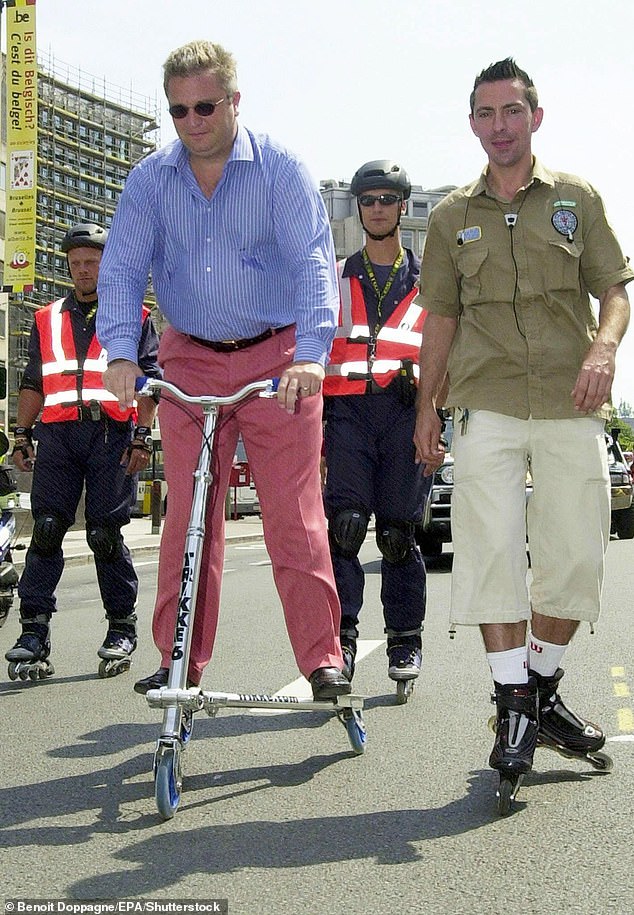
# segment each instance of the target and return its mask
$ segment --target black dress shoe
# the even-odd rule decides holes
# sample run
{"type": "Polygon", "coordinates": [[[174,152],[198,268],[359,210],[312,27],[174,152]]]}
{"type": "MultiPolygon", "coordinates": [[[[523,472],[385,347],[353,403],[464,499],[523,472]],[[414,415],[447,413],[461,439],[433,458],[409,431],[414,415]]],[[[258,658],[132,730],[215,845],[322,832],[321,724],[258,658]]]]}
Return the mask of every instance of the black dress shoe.
{"type": "MultiPolygon", "coordinates": [[[[150,689],[159,689],[168,685],[169,668],[160,667],[156,672],[145,678],[138,680],[133,686],[135,692],[145,695],[150,689]]],[[[189,678],[187,681],[187,689],[196,685],[189,678]]]]}
{"type": "Polygon", "coordinates": [[[309,680],[312,688],[314,701],[319,701],[331,699],[341,695],[348,695],[351,691],[351,684],[339,669],[331,667],[323,667],[317,669],[310,675],[309,680]]]}
{"type": "Polygon", "coordinates": [[[158,689],[167,686],[169,674],[169,668],[160,667],[156,672],[145,678],[138,680],[134,685],[134,692],[145,695],[150,689],[158,689]]]}

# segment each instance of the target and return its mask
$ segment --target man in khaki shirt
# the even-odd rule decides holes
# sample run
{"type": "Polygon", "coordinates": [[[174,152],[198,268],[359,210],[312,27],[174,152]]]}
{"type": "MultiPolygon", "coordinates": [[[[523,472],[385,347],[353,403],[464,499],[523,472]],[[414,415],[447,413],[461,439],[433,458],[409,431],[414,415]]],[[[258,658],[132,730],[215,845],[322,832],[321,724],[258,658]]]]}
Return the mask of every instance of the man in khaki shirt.
{"type": "Polygon", "coordinates": [[[566,710],[557,691],[563,654],[581,620],[593,623],[599,615],[605,551],[610,527],[609,479],[604,435],[617,348],[628,325],[629,307],[625,286],[634,276],[605,217],[601,198],[589,184],[576,176],[546,170],[532,155],[531,140],[544,118],[532,80],[510,58],[490,66],[477,77],[471,97],[470,125],[489,158],[480,180],[449,195],[432,213],[422,267],[422,302],[428,313],[421,355],[421,373],[415,441],[420,460],[434,466],[442,453],[436,404],[446,374],[450,383],[447,404],[457,409],[454,453],[452,621],[480,627],[495,686],[497,710],[496,737],[489,764],[500,771],[499,808],[506,814],[523,775],[530,770],[537,741],[605,766],[607,758],[597,753],[606,741],[601,729],[566,710]],[[530,595],[527,590],[526,524],[533,568],[530,595]],[[529,469],[535,490],[525,511],[525,477],[529,469]],[[588,294],[600,300],[598,323],[588,294]]]}

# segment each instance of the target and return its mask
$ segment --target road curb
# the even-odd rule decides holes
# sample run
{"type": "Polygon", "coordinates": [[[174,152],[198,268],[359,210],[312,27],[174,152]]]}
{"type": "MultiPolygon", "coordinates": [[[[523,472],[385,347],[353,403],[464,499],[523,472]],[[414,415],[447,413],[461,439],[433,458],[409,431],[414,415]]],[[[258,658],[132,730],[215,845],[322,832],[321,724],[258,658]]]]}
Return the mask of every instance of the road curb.
{"type": "MultiPolygon", "coordinates": [[[[157,538],[156,543],[139,545],[127,544],[133,559],[138,556],[157,552],[160,544],[160,535],[155,535],[157,538]]],[[[93,554],[87,548],[85,552],[64,557],[65,566],[87,564],[93,562],[93,554]]],[[[263,541],[263,533],[254,533],[256,534],[233,535],[226,538],[226,544],[230,544],[263,541]]],[[[14,551],[13,558],[13,562],[16,569],[21,570],[24,566],[25,562],[26,550],[19,550],[17,554],[14,551]]]]}

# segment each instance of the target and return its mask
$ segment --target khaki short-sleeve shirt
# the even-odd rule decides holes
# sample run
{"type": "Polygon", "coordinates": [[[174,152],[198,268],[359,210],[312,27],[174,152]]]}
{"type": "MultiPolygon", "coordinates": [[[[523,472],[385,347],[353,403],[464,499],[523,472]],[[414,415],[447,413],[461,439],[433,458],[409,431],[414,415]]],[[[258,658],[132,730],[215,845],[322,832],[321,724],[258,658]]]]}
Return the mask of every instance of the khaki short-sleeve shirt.
{"type": "MultiPolygon", "coordinates": [[[[597,329],[597,319],[589,295],[597,298],[611,286],[632,280],[634,276],[607,221],[601,198],[591,185],[576,176],[548,171],[535,160],[531,181],[510,204],[495,198],[487,186],[485,173],[473,184],[453,192],[432,210],[423,258],[421,290],[422,304],[430,312],[459,319],[450,355],[448,405],[490,410],[519,418],[552,419],[577,417],[571,395],[579,370],[597,329]]],[[[609,418],[608,405],[596,414],[609,418]]]]}

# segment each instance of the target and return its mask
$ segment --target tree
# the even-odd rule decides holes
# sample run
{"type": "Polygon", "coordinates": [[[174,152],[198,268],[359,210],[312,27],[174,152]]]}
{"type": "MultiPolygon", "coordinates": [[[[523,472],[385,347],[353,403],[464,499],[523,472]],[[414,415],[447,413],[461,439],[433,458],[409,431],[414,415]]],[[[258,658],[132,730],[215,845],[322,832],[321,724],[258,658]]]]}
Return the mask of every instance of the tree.
{"type": "MultiPolygon", "coordinates": [[[[618,416],[615,409],[611,418],[606,425],[607,431],[617,427],[619,431],[618,436],[619,442],[623,451],[634,451],[634,429],[626,422],[618,416]]],[[[629,414],[621,414],[627,416],[629,414]]]]}

